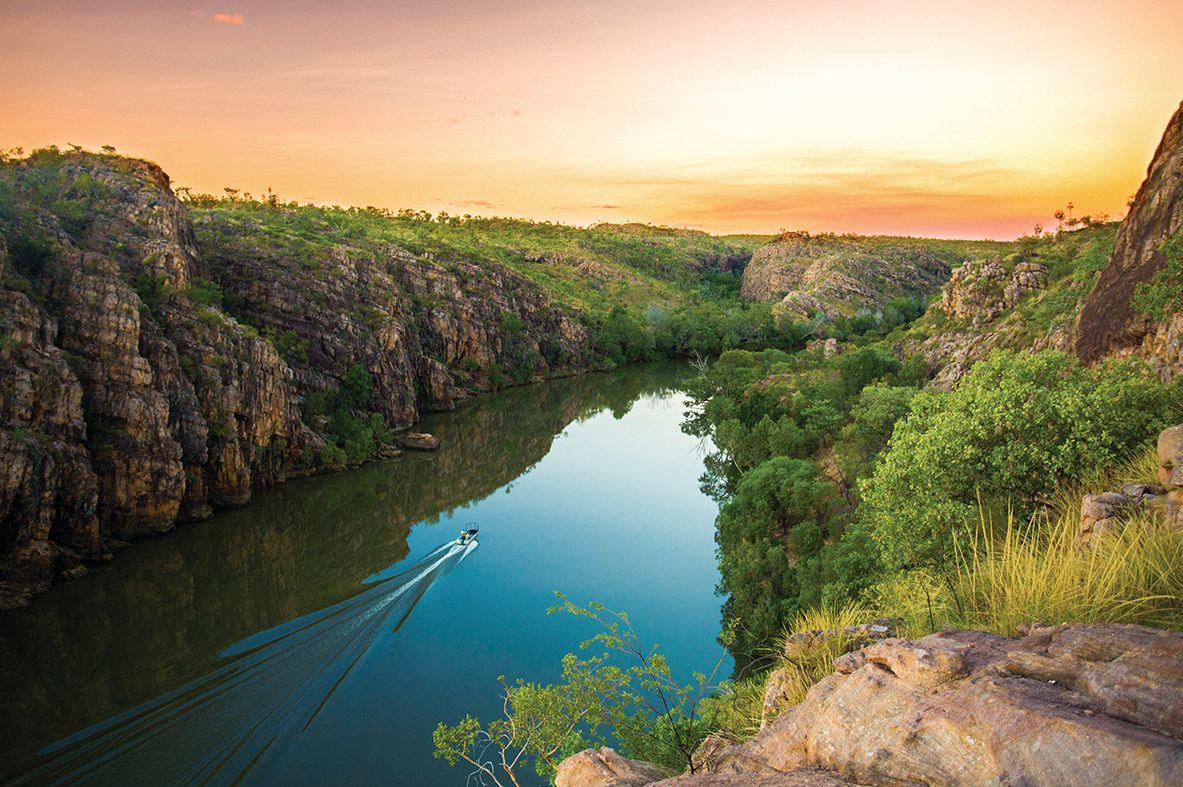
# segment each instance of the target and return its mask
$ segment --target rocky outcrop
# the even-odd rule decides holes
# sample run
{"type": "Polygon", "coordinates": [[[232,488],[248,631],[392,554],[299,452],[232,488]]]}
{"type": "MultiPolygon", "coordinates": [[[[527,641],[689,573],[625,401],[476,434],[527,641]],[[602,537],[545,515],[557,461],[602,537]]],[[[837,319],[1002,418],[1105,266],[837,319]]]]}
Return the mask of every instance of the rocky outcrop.
{"type": "Polygon", "coordinates": [[[1157,365],[1165,379],[1183,371],[1183,360],[1180,356],[1183,333],[1183,315],[1176,315],[1159,324],[1134,309],[1131,299],[1136,287],[1152,278],[1166,264],[1161,245],[1183,226],[1183,107],[1182,103],[1170,120],[1148,169],[1147,174],[1116,237],[1114,250],[1082,309],[1076,324],[1073,341],[1077,353],[1083,361],[1092,362],[1112,354],[1141,353],[1157,365]]]}
{"type": "Polygon", "coordinates": [[[789,710],[750,741],[723,748],[705,763],[705,773],[679,776],[675,785],[760,783],[791,784],[813,773],[825,783],[954,785],[959,784],[1101,785],[1136,782],[1148,785],[1172,785],[1183,781],[1183,633],[1126,625],[1065,625],[1034,629],[1018,640],[980,632],[942,632],[916,640],[888,639],[838,658],[835,673],[814,685],[803,702],[789,710]]]}
{"type": "Polygon", "coordinates": [[[985,261],[970,261],[953,271],[949,281],[942,290],[941,309],[949,316],[977,324],[994,319],[1008,309],[1013,308],[1025,294],[1046,287],[1047,267],[1039,263],[1023,261],[1009,265],[997,256],[985,261]]]}
{"type": "Polygon", "coordinates": [[[434,450],[439,448],[440,442],[439,438],[429,433],[409,432],[404,437],[403,443],[406,448],[414,450],[429,451],[434,450]]]}
{"type": "Polygon", "coordinates": [[[652,764],[623,757],[610,748],[602,747],[597,750],[587,749],[563,761],[556,775],[555,781],[556,787],[641,787],[659,780],[665,775],[660,768],[652,764]]]}
{"type": "Polygon", "coordinates": [[[935,291],[948,279],[954,255],[937,253],[919,244],[899,240],[853,236],[817,235],[796,232],[785,234],[755,252],[742,274],[741,295],[749,300],[778,301],[778,311],[802,318],[820,314],[830,317],[883,308],[894,298],[904,295],[926,296],[935,291]]]}
{"type": "Polygon", "coordinates": [[[1169,428],[1160,433],[1157,444],[1159,463],[1159,471],[1158,480],[1166,490],[1165,507],[1165,518],[1168,525],[1183,530],[1183,423],[1169,428]]]}
{"type": "Polygon", "coordinates": [[[1075,547],[1080,548],[1091,547],[1107,534],[1121,531],[1128,519],[1138,511],[1159,507],[1164,490],[1160,487],[1143,484],[1125,484],[1120,491],[1086,495],[1082,498],[1081,517],[1075,539],[1075,547]]]}
{"type": "MultiPolygon", "coordinates": [[[[269,227],[210,210],[192,211],[172,193],[167,175],[152,163],[113,156],[45,152],[3,166],[0,261],[0,607],[19,605],[56,578],[78,575],[84,563],[109,557],[110,548],[250,500],[254,489],[343,464],[344,448],[371,412],[394,430],[412,424],[424,410],[449,409],[457,399],[489,387],[494,374],[520,382],[586,368],[593,362],[587,331],[536,285],[499,264],[452,255],[416,253],[394,246],[331,244],[278,235],[269,227]],[[341,398],[349,390],[348,404],[327,413],[323,403],[341,398]]],[[[384,447],[365,444],[352,456],[372,455],[384,447]]]]}

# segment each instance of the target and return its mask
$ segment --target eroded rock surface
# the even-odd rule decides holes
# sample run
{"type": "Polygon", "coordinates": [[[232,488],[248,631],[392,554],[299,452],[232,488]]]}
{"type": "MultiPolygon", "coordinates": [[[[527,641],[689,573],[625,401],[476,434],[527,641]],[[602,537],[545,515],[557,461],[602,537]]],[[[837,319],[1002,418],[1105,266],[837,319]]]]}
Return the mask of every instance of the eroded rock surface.
{"type": "Polygon", "coordinates": [[[78,152],[9,163],[3,175],[9,246],[0,245],[0,606],[20,605],[56,578],[75,576],[91,561],[107,558],[112,547],[250,500],[254,489],[343,464],[340,451],[324,451],[332,420],[307,408],[309,397],[332,397],[360,368],[371,389],[357,409],[376,413],[392,430],[412,424],[424,410],[447,409],[458,399],[490,386],[489,375],[512,369],[521,382],[588,367],[592,358],[587,331],[536,285],[497,263],[413,253],[405,249],[319,245],[213,212],[193,212],[172,193],[167,175],[154,163],[78,152]]]}
{"type": "Polygon", "coordinates": [[[556,787],[639,787],[660,780],[665,774],[656,765],[623,757],[610,748],[602,747],[598,749],[587,749],[562,761],[555,778],[556,787]]]}
{"type": "Polygon", "coordinates": [[[1039,263],[1023,261],[1009,266],[998,256],[985,261],[970,261],[953,271],[949,281],[942,290],[941,308],[947,315],[969,321],[974,324],[992,320],[1016,305],[1025,294],[1046,287],[1047,267],[1039,263]]]}
{"type": "Polygon", "coordinates": [[[1073,339],[1077,354],[1086,362],[1093,362],[1113,353],[1140,353],[1156,364],[1165,379],[1183,372],[1183,315],[1175,315],[1158,324],[1134,309],[1131,298],[1137,286],[1153,277],[1165,265],[1165,256],[1161,249],[1163,243],[1183,226],[1183,107],[1182,103],[1169,122],[1142,184],[1116,237],[1114,250],[1079,315],[1073,339]]]}
{"type": "Polygon", "coordinates": [[[1158,438],[1157,449],[1160,466],[1158,480],[1166,490],[1165,509],[1165,519],[1169,526],[1183,529],[1183,424],[1164,429],[1158,438]]]}
{"type": "Polygon", "coordinates": [[[778,311],[798,317],[808,317],[818,313],[828,316],[849,315],[863,309],[876,310],[900,295],[927,295],[937,290],[949,277],[951,264],[945,257],[916,244],[850,236],[825,235],[811,236],[805,233],[787,233],[755,252],[742,275],[741,294],[750,300],[779,301],[778,311]]]}
{"type": "Polygon", "coordinates": [[[1126,625],[1066,625],[1034,628],[1020,640],[971,631],[937,633],[914,641],[889,638],[838,658],[835,673],[814,685],[803,702],[787,711],[752,740],[715,750],[705,764],[705,774],[683,775],[663,784],[692,785],[739,784],[959,784],[1100,785],[1118,784],[1171,785],[1183,782],[1183,633],[1126,625]]]}

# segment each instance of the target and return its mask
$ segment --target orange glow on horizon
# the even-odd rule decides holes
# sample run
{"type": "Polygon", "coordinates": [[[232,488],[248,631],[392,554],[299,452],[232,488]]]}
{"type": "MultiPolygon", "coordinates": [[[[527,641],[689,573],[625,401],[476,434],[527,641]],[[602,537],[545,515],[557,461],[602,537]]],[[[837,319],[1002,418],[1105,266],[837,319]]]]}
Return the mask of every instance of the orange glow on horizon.
{"type": "Polygon", "coordinates": [[[797,229],[962,237],[1015,238],[1071,200],[1079,213],[1120,215],[1139,183],[1166,121],[1183,97],[1183,3],[1142,0],[1092,3],[844,2],[816,3],[757,0],[724,9],[712,2],[438,0],[241,2],[14,0],[0,23],[4,65],[0,75],[0,147],[74,143],[154,159],[181,185],[213,194],[228,186],[304,201],[523,217],[579,224],[634,220],[728,232],[797,229]]]}

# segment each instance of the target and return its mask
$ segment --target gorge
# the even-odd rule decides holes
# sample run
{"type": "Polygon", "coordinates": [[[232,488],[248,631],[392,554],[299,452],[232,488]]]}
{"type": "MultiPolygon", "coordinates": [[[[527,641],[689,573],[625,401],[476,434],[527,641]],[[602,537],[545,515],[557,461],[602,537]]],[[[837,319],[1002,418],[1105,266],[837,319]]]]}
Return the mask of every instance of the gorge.
{"type": "Polygon", "coordinates": [[[1183,421],[1183,105],[1174,114],[1124,220],[1074,219],[1007,242],[783,232],[727,235],[633,223],[588,226],[282,201],[227,189],[224,197],[175,190],[165,170],[145,160],[76,149],[7,152],[0,163],[0,778],[456,783],[462,759],[494,779],[486,758],[507,739],[538,777],[574,787],[673,784],[1064,783],[1078,761],[1083,782],[1104,783],[1134,769],[1150,785],[1176,782],[1182,772],[1183,531],[1180,531],[1179,421],[1183,421]],[[638,659],[623,669],[610,655],[567,656],[607,618],[606,638],[593,643],[638,659]],[[555,590],[590,604],[547,617],[555,590]],[[454,534],[478,525],[480,549],[454,534]]]}

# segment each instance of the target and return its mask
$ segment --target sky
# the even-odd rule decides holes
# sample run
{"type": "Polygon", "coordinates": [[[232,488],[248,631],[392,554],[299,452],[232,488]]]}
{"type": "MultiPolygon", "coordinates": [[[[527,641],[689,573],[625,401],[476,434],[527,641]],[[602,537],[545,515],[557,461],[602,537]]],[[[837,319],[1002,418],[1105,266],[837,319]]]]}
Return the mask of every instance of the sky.
{"type": "Polygon", "coordinates": [[[285,200],[521,217],[577,224],[631,220],[724,232],[829,231],[959,237],[1015,238],[1071,201],[1078,213],[1120,215],[1139,184],[1166,122],[1183,97],[1183,2],[1176,0],[1001,2],[852,1],[542,0],[0,0],[0,147],[105,146],[161,163],[176,185],[214,194],[229,186],[258,194],[270,188],[285,200]]]}

